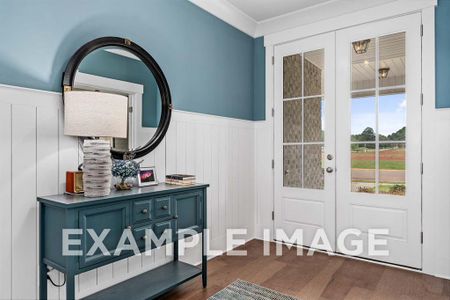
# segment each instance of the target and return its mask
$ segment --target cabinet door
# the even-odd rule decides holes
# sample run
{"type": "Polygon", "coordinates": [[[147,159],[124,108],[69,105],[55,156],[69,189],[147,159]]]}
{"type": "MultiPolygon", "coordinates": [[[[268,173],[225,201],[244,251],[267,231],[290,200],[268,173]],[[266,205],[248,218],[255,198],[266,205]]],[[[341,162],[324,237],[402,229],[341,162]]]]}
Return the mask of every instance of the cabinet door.
{"type": "MultiPolygon", "coordinates": [[[[121,203],[97,206],[92,207],[80,210],[79,215],[80,228],[83,230],[82,236],[81,247],[83,254],[80,258],[80,268],[87,267],[114,259],[118,258],[113,256],[118,243],[123,232],[130,224],[130,206],[129,202],[121,202],[121,203]],[[92,236],[87,232],[88,228],[94,230],[99,237],[103,230],[110,230],[106,237],[103,239],[103,243],[110,254],[105,256],[98,248],[93,255],[87,256],[88,252],[94,243],[92,236]]],[[[131,255],[123,251],[120,256],[131,255]]]]}
{"type": "Polygon", "coordinates": [[[174,195],[175,218],[176,222],[177,234],[187,229],[196,231],[197,232],[201,232],[203,228],[203,203],[204,199],[203,195],[203,191],[196,191],[194,192],[190,192],[174,195]]]}

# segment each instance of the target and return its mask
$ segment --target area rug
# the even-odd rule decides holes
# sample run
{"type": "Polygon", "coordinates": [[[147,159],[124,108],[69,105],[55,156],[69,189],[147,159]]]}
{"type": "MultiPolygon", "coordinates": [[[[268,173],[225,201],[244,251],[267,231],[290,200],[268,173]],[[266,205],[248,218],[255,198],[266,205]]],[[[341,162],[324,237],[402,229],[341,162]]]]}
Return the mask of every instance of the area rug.
{"type": "Polygon", "coordinates": [[[209,300],[248,300],[252,299],[261,300],[297,300],[299,299],[286,295],[282,294],[276,291],[269,289],[263,287],[249,282],[238,279],[220,291],[209,298],[209,300]]]}

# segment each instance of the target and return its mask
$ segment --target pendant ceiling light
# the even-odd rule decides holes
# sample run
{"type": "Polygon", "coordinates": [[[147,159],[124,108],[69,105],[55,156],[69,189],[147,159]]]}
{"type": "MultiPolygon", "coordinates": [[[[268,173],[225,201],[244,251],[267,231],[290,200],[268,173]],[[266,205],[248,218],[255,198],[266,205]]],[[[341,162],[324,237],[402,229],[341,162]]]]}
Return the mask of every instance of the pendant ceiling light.
{"type": "Polygon", "coordinates": [[[368,39],[364,40],[356,41],[352,43],[353,47],[354,50],[356,54],[363,54],[367,52],[367,49],[370,42],[370,39],[368,39]]]}
{"type": "Polygon", "coordinates": [[[385,68],[380,68],[379,71],[379,78],[382,79],[386,79],[388,76],[390,69],[391,68],[387,67],[385,68]]]}

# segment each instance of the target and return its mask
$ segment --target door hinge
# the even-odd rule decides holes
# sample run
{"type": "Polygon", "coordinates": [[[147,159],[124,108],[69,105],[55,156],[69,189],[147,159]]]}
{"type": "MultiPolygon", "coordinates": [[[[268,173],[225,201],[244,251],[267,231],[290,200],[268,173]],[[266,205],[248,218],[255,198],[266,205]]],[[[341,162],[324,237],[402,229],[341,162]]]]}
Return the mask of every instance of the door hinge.
{"type": "Polygon", "coordinates": [[[273,55],[272,58],[272,65],[274,65],[275,59],[273,55]]]}
{"type": "Polygon", "coordinates": [[[272,159],[271,166],[272,164],[272,169],[274,169],[274,159],[272,159]]]}
{"type": "Polygon", "coordinates": [[[131,113],[133,112],[133,107],[128,107],[128,112],[131,113]]]}
{"type": "Polygon", "coordinates": [[[423,232],[421,232],[421,243],[422,245],[424,240],[423,237],[423,232]]]}
{"type": "Polygon", "coordinates": [[[275,214],[274,216],[274,211],[272,211],[272,220],[274,220],[275,214]]]}
{"type": "Polygon", "coordinates": [[[273,109],[275,108],[272,108],[271,113],[272,113],[272,117],[274,117],[275,110],[273,109]]]}
{"type": "Polygon", "coordinates": [[[421,164],[420,171],[423,176],[424,167],[423,164],[423,161],[421,164]]]}
{"type": "Polygon", "coordinates": [[[423,30],[424,32],[423,28],[423,24],[421,24],[420,30],[420,34],[422,38],[423,36],[423,30]]]}
{"type": "Polygon", "coordinates": [[[424,100],[424,96],[422,92],[421,94],[421,106],[423,106],[424,100]]]}

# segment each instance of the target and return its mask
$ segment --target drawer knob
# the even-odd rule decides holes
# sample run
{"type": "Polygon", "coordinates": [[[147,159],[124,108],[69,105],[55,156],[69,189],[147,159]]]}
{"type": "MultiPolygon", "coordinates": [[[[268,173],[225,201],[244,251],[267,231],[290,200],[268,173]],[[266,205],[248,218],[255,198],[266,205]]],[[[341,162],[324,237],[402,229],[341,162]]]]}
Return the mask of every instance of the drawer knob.
{"type": "Polygon", "coordinates": [[[148,209],[144,208],[145,209],[142,209],[141,213],[143,214],[147,214],[148,213],[148,209]]]}
{"type": "Polygon", "coordinates": [[[166,205],[165,205],[160,208],[163,210],[168,210],[168,206],[166,205]]]}

